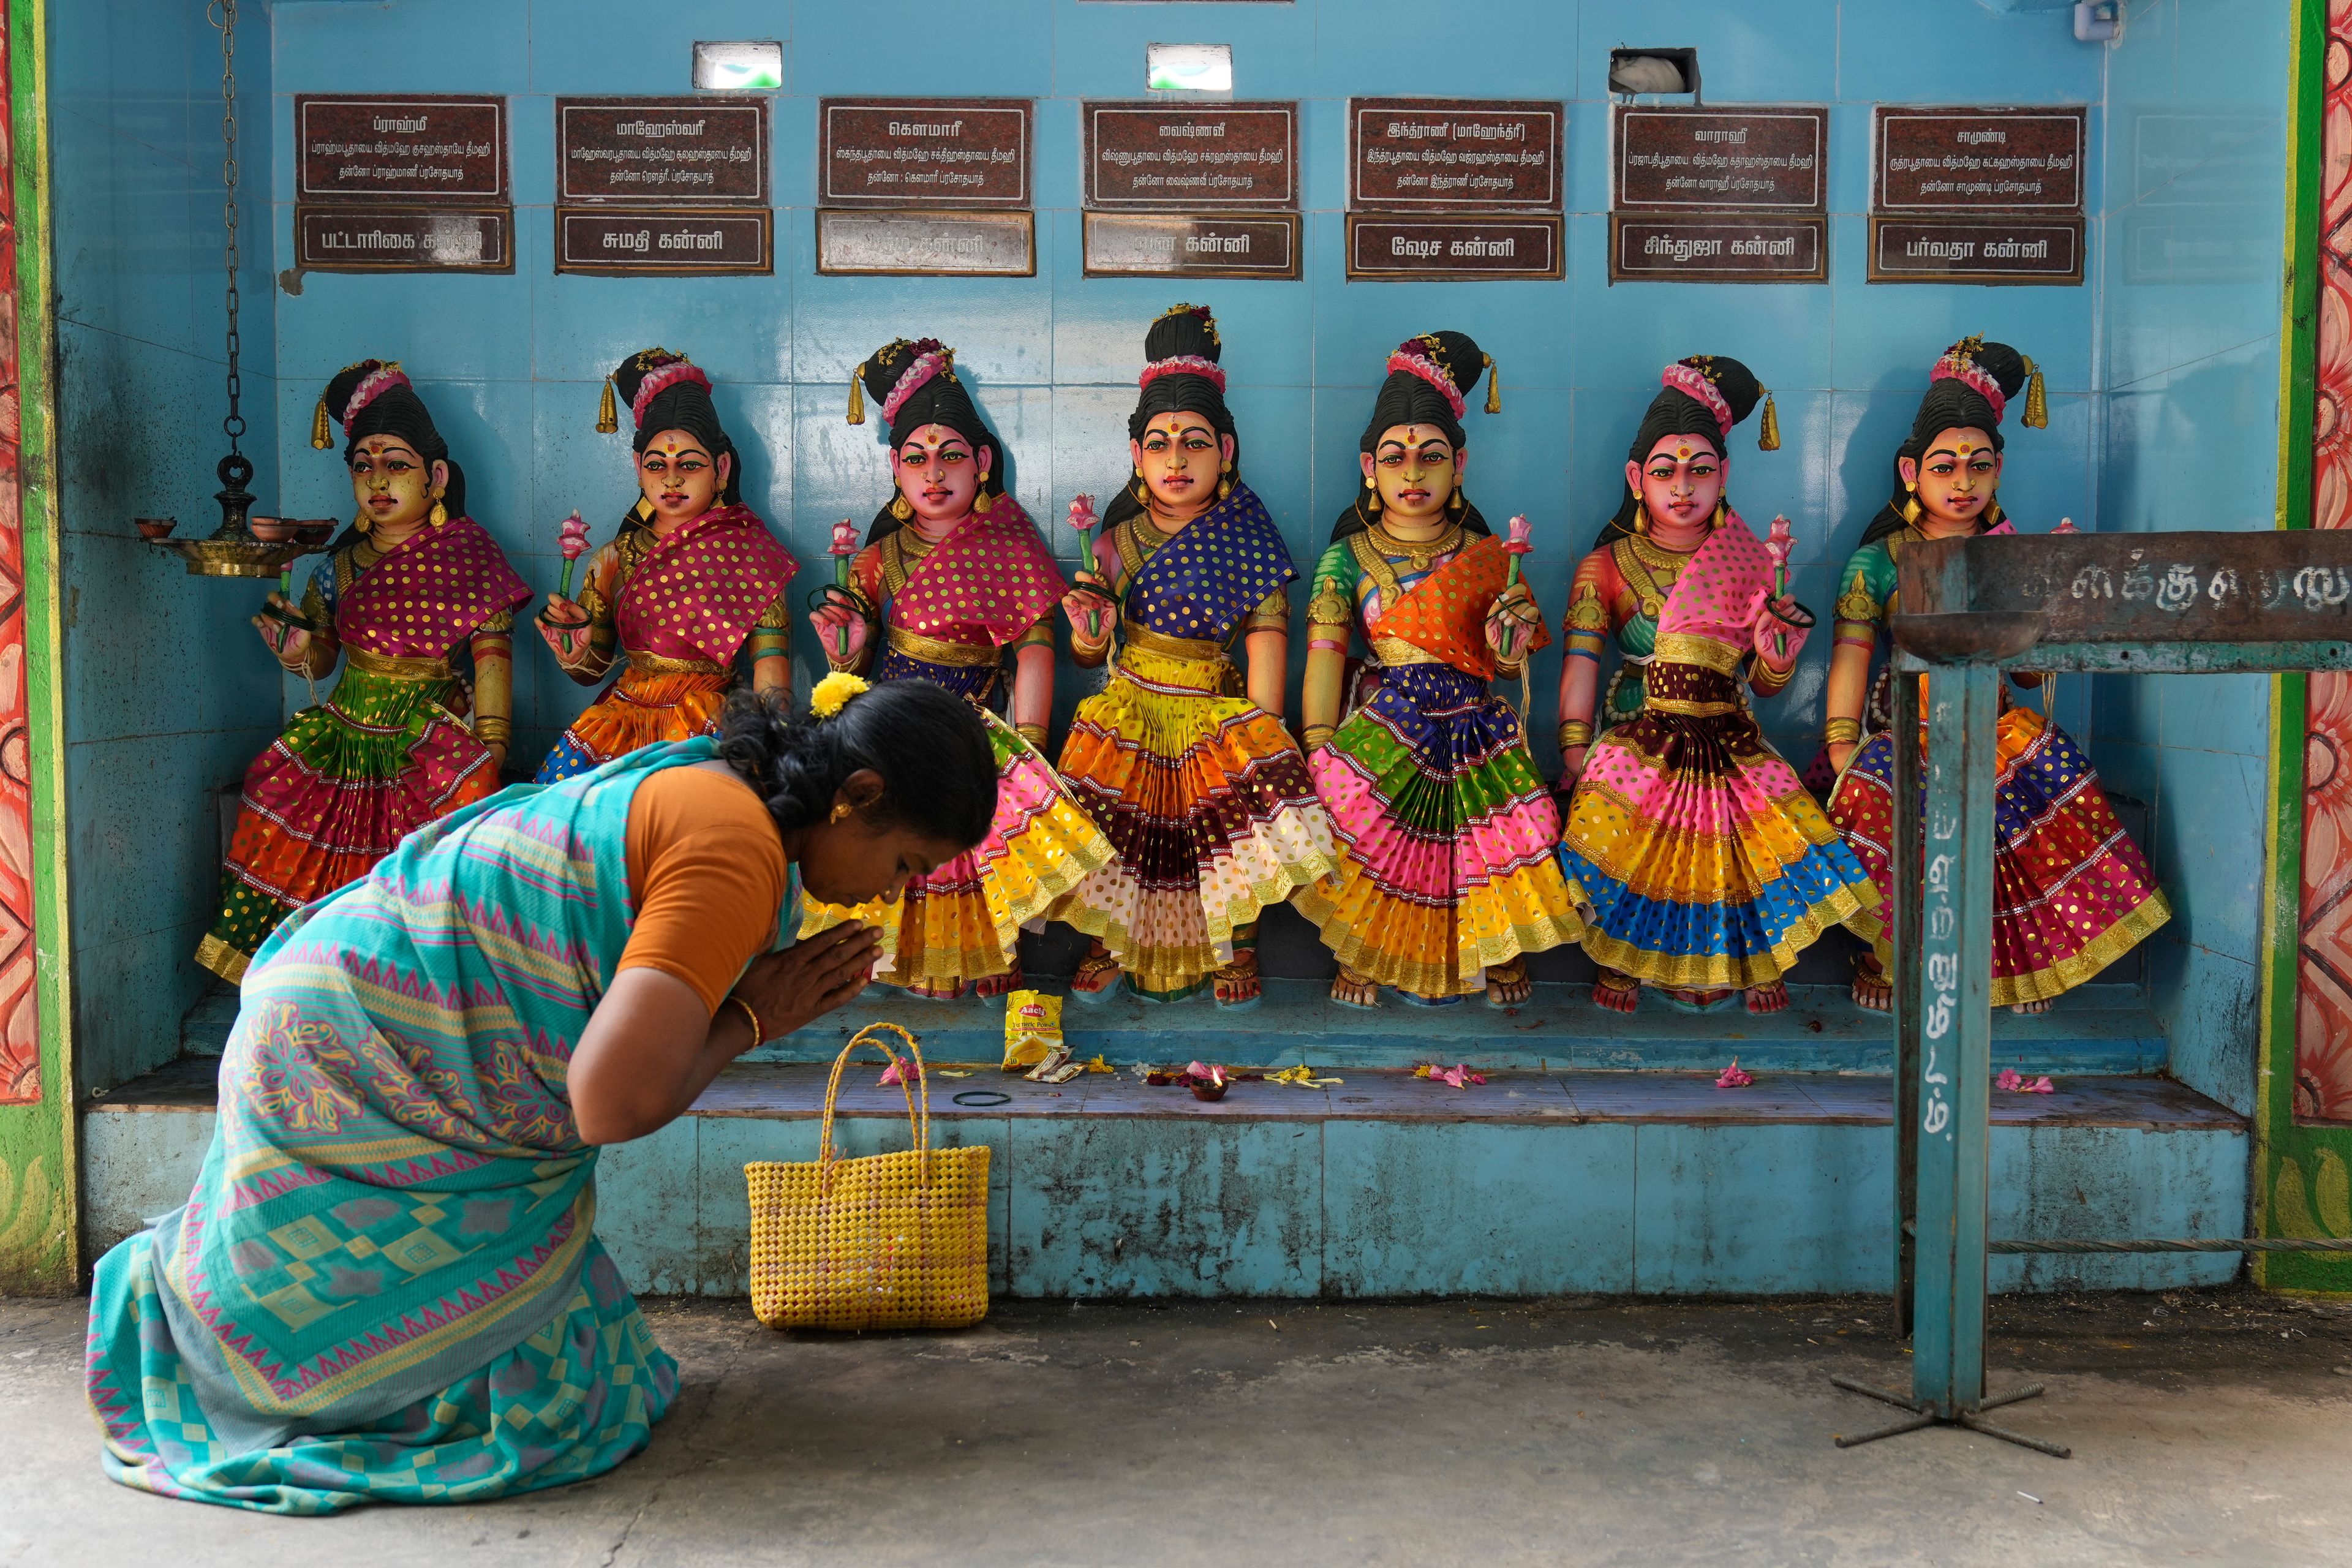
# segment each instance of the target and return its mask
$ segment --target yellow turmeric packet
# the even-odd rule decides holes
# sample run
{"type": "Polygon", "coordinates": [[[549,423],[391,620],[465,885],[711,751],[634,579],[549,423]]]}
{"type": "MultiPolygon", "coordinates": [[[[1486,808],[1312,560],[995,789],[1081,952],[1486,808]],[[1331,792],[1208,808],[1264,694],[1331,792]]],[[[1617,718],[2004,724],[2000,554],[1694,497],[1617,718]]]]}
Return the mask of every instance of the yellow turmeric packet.
{"type": "Polygon", "coordinates": [[[1061,1018],[1063,997],[1034,990],[1017,990],[1008,994],[1005,1017],[1003,1072],[1020,1072],[1034,1067],[1064,1046],[1061,1018]]]}

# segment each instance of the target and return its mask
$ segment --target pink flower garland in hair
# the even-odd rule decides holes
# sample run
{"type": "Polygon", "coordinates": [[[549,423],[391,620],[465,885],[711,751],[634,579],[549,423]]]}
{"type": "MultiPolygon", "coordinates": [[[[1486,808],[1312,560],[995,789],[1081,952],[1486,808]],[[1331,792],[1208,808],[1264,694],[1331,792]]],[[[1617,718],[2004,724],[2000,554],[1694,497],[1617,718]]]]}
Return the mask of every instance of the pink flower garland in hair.
{"type": "Polygon", "coordinates": [[[1679,362],[1666,366],[1661,375],[1661,385],[1682,393],[1706,406],[1717,421],[1721,434],[1726,437],[1736,422],[1729,405],[1718,388],[1698,368],[1679,362]]]}
{"type": "Polygon", "coordinates": [[[709,388],[710,384],[707,374],[699,368],[682,359],[659,367],[646,374],[631,402],[632,421],[641,428],[646,410],[654,398],[668,387],[682,382],[694,382],[709,388]]]}
{"type": "Polygon", "coordinates": [[[882,403],[882,416],[886,424],[895,423],[896,414],[912,395],[936,375],[951,367],[954,352],[934,339],[926,338],[908,345],[915,353],[915,358],[894,383],[890,392],[882,403]]]}
{"type": "Polygon", "coordinates": [[[1418,340],[1409,341],[1388,357],[1385,368],[1386,374],[1405,373],[1423,380],[1442,394],[1456,420],[1465,414],[1465,399],[1441,365],[1418,351],[1418,340]]]}
{"type": "Polygon", "coordinates": [[[1948,353],[1938,360],[1931,373],[1931,382],[1947,379],[1958,381],[1982,395],[1991,407],[1997,424],[2001,418],[2005,408],[2005,397],[1997,382],[1971,361],[1948,353]]]}
{"type": "Polygon", "coordinates": [[[1175,356],[1148,363],[1139,375],[1139,388],[1147,387],[1155,380],[1166,374],[1181,374],[1198,375],[1212,382],[1222,395],[1226,387],[1226,374],[1217,363],[1201,356],[1186,354],[1175,356]]]}
{"type": "Polygon", "coordinates": [[[394,386],[414,386],[409,379],[396,364],[383,364],[362,378],[354,388],[341,415],[341,422],[347,432],[352,421],[369,405],[394,386]]]}

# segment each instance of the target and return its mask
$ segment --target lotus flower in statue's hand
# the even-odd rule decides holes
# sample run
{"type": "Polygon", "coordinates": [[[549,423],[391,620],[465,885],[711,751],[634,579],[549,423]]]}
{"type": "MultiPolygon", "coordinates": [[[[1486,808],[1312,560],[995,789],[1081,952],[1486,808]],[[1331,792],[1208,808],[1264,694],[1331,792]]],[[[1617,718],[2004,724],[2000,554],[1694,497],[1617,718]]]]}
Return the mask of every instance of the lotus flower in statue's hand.
{"type": "Polygon", "coordinates": [[[579,511],[575,509],[563,521],[560,528],[559,549],[565,561],[574,561],[588,551],[590,542],[589,528],[579,511]]]}
{"type": "Polygon", "coordinates": [[[1512,554],[1524,554],[1530,552],[1532,525],[1525,514],[1517,514],[1508,519],[1507,538],[1502,548],[1512,554]]]}
{"type": "Polygon", "coordinates": [[[1094,497],[1090,494],[1082,493],[1072,497],[1067,512],[1069,524],[1082,534],[1097,525],[1098,520],[1094,505],[1094,497]]]}
{"type": "Polygon", "coordinates": [[[1737,1058],[1717,1078],[1715,1085],[1719,1089],[1734,1089],[1753,1086],[1753,1076],[1740,1068],[1737,1058]]]}
{"type": "Polygon", "coordinates": [[[845,518],[832,526],[829,552],[835,557],[854,557],[860,549],[856,527],[852,520],[845,518]]]}

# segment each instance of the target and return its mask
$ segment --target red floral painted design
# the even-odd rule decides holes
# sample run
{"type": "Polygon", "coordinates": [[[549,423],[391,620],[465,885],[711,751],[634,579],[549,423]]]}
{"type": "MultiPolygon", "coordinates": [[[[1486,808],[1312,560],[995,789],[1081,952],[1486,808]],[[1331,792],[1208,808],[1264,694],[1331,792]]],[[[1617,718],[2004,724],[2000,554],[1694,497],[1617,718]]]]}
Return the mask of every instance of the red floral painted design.
{"type": "MultiPolygon", "coordinates": [[[[2294,1107],[2298,1122],[2352,1122],[2352,676],[2317,672],[2309,678],[2306,703],[2306,752],[2294,1107]]],[[[2326,58],[2314,443],[2314,528],[2352,526],[2352,0],[2329,0],[2329,39],[2326,58]]]]}
{"type": "MultiPolygon", "coordinates": [[[[29,813],[29,769],[24,607],[16,315],[18,304],[14,189],[0,181],[0,1104],[38,1102],[42,1092],[35,978],[33,844],[29,813]]],[[[10,117],[0,113],[0,153],[12,154],[10,117]]],[[[0,81],[7,77],[7,40],[0,37],[0,81]]],[[[13,156],[0,155],[0,166],[13,166],[13,156]]]]}

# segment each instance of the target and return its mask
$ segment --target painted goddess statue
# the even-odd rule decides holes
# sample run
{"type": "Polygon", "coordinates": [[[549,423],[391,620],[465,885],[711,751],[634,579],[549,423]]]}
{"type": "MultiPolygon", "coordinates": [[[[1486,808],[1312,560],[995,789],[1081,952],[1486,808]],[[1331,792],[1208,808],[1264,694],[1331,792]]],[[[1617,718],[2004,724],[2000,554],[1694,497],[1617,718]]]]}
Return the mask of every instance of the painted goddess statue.
{"type": "MultiPolygon", "coordinates": [[[[1519,718],[1489,683],[1522,674],[1528,657],[1549,640],[1543,618],[1510,553],[1466,496],[1465,399],[1492,363],[1467,335],[1447,331],[1411,338],[1387,358],[1387,374],[1360,443],[1364,489],[1339,519],[1315,573],[1302,711],[1310,770],[1339,837],[1339,876],[1292,895],[1342,963],[1332,999],[1368,1007],[1386,984],[1412,1002],[1441,1005],[1483,988],[1490,1004],[1515,1006],[1531,994],[1524,955],[1575,941],[1582,930],[1556,858],[1559,808],[1528,752],[1519,718]],[[1371,657],[1349,681],[1349,648],[1358,632],[1371,657]]],[[[1488,412],[1499,409],[1490,379],[1488,412]]]]}
{"type": "Polygon", "coordinates": [[[1071,984],[1079,996],[1102,995],[1122,976],[1143,997],[1176,1002],[1209,986],[1220,1005],[1242,1005],[1261,995],[1254,941],[1259,910],[1336,870],[1333,832],[1298,749],[1281,722],[1286,678],[1287,584],[1297,573],[1273,518],[1241,478],[1241,447],[1224,394],[1221,338],[1208,309],[1180,304],[1148,330],[1139,402],[1128,423],[1133,478],[1106,510],[1080,588],[1066,599],[1076,663],[1097,668],[1118,652],[1107,688],[1078,704],[1062,752],[1062,772],[1117,847],[1117,860],[1092,873],[1054,912],[1095,940],[1071,984]],[[1246,691],[1230,652],[1238,637],[1247,648],[1246,691]]]}
{"type": "MultiPolygon", "coordinates": [[[[1906,546],[1921,539],[2014,532],[1996,499],[2005,456],[2000,423],[2009,400],[2029,389],[2021,424],[2044,426],[2039,372],[2011,346],[1971,337],[1953,345],[1937,363],[1908,437],[1895,457],[1892,496],[1873,520],[1840,579],[1824,736],[1834,779],[1829,816],[1886,898],[1891,898],[1894,761],[1884,673],[1873,713],[1864,711],[1878,634],[1896,607],[1896,566],[1906,546]]],[[[2044,1012],[2055,997],[2094,976],[2168,921],[2169,910],[2141,850],[2123,831],[2086,756],[2060,727],[2032,709],[2011,705],[2006,684],[1997,729],[1992,1001],[2022,1013],[2044,1012]]],[[[1885,966],[1891,955],[1885,904],[1850,922],[1874,947],[1858,956],[1853,995],[1864,1007],[1885,1011],[1892,1000],[1885,966]]],[[[2038,673],[2011,676],[2021,688],[2042,684],[2038,673]]]]}
{"type": "Polygon", "coordinates": [[[352,526],[311,569],[299,607],[277,593],[253,623],[284,669],[320,679],[342,660],[343,671],[326,702],[301,710],[248,770],[223,879],[221,911],[195,953],[197,963],[234,983],[288,913],[363,876],[411,830],[496,792],[511,732],[511,614],[530,594],[486,529],[465,512],[465,477],[400,364],[370,359],[344,368],[326,387],[313,427],[313,447],[328,447],[330,416],[346,431],[345,457],[358,509],[352,526]]]}
{"type": "Polygon", "coordinates": [[[1051,710],[1055,652],[1051,615],[1067,586],[1033,522],[1005,487],[1004,446],[982,419],[954,369],[953,351],[932,339],[887,343],[858,368],[848,421],[861,425],[869,394],[888,426],[894,489],[849,565],[849,583],[810,616],[833,668],[889,680],[925,679],[964,697],[982,711],[992,738],[1000,777],[991,834],[976,847],[942,865],[921,867],[899,903],[844,909],[812,901],[804,921],[809,934],[849,918],[877,927],[882,938],[877,977],[923,995],[950,999],[969,985],[983,998],[1024,984],[1016,942],[1023,927],[1040,927],[1050,905],[1111,857],[1110,844],[1066,790],[1041,752],[1051,710]],[[1006,650],[1012,651],[1011,726],[997,717],[1006,650]]]}
{"type": "MultiPolygon", "coordinates": [[[[1742,992],[1750,1013],[1776,1012],[1789,1004],[1784,977],[1806,945],[1877,901],[1869,879],[1790,765],[1762,737],[1747,697],[1775,695],[1790,679],[1811,618],[1775,584],[1773,557],[1727,500],[1729,432],[1767,395],[1745,364],[1723,356],[1696,355],[1669,365],[1627,455],[1624,499],[1572,579],[1559,705],[1563,784],[1575,783],[1559,855],[1571,889],[1586,915],[1585,948],[1601,967],[1594,1002],[1631,1012],[1644,984],[1678,1007],[1710,1008],[1742,992]],[[1622,663],[1605,695],[1599,690],[1601,651],[1613,639],[1622,663]]],[[[1777,427],[1768,403],[1762,448],[1777,448],[1777,427]]]]}
{"type": "Polygon", "coordinates": [[[632,355],[610,376],[600,430],[617,429],[613,392],[629,406],[639,498],[623,516],[616,536],[588,557],[579,601],[551,594],[537,625],[565,674],[580,685],[593,685],[621,661],[621,674],[566,730],[538,770],[538,783],[551,783],[591,769],[641,746],[710,733],[741,663],[758,690],[790,689],[790,618],[783,591],[799,566],[755,511],[740,503],[741,462],[715,410],[708,374],[681,355],[656,347],[632,355]]]}

